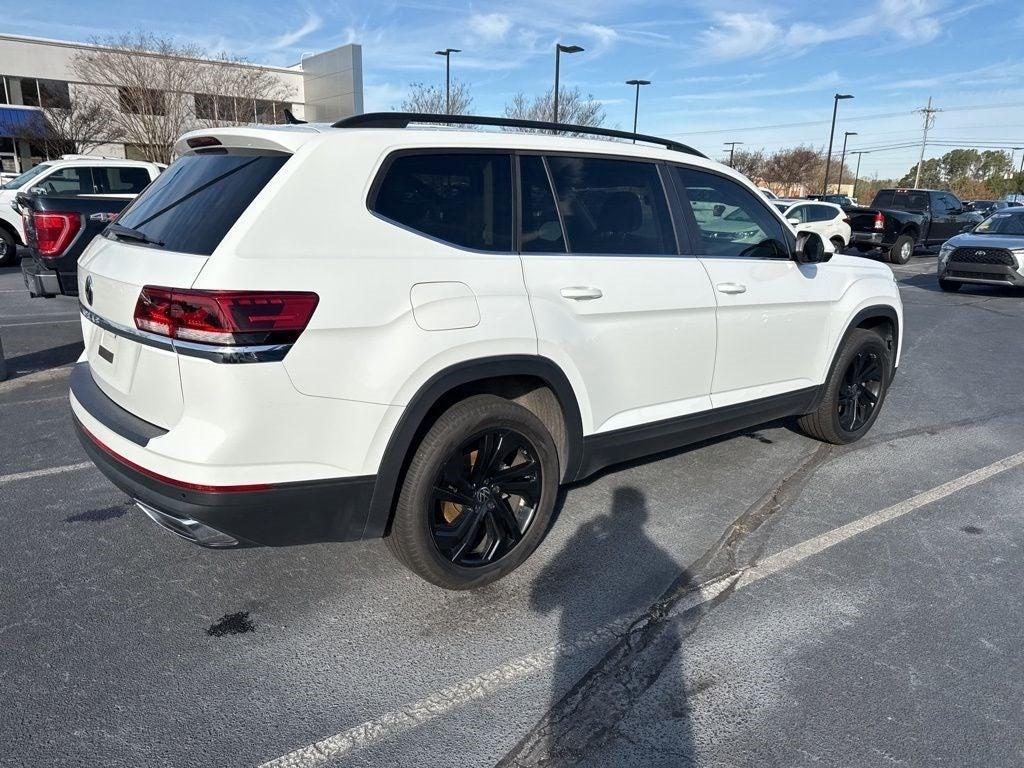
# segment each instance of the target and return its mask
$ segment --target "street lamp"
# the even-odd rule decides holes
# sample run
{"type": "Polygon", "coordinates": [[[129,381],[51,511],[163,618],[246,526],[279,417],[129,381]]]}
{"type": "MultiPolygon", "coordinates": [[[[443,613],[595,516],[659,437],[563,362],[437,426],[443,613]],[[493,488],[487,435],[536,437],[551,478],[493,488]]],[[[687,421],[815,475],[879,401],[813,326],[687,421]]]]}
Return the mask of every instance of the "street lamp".
{"type": "Polygon", "coordinates": [[[858,151],[851,154],[856,154],[858,158],[857,164],[855,172],[855,177],[853,186],[853,190],[850,197],[856,201],[856,195],[857,185],[859,178],[859,171],[862,155],[865,153],[862,151],[858,151]]]}
{"type": "Polygon", "coordinates": [[[575,45],[565,45],[558,43],[556,48],[555,77],[553,99],[553,117],[552,122],[557,123],[558,119],[559,84],[560,72],[560,57],[561,53],[571,54],[585,51],[582,47],[575,45]]]}
{"type": "Polygon", "coordinates": [[[450,54],[461,52],[461,49],[445,48],[447,49],[435,51],[435,55],[444,56],[446,60],[445,70],[446,68],[446,107],[445,114],[451,114],[450,95],[450,54]]]}
{"type": "Polygon", "coordinates": [[[848,131],[844,133],[843,151],[842,150],[839,174],[839,179],[837,187],[837,194],[841,194],[842,181],[844,169],[847,141],[849,137],[858,135],[858,132],[850,132],[848,131]]]}
{"type": "Polygon", "coordinates": [[[634,113],[634,118],[633,131],[634,135],[633,144],[637,143],[636,142],[638,111],[639,92],[641,86],[650,85],[652,81],[639,79],[627,80],[625,84],[635,86],[636,90],[634,113]]]}
{"type": "MultiPolygon", "coordinates": [[[[1021,160],[1020,173],[1024,173],[1024,154],[1022,154],[1021,160]]],[[[1021,151],[1019,150],[1024,150],[1024,147],[1013,147],[1012,152],[1021,151]]],[[[1012,173],[1013,155],[1011,152],[1011,173],[1012,173]]]]}
{"type": "Polygon", "coordinates": [[[830,170],[830,164],[833,145],[834,134],[838,103],[839,100],[850,99],[854,98],[853,95],[836,93],[834,96],[834,107],[833,111],[828,152],[826,160],[826,169],[822,194],[827,194],[828,181],[830,170]]]}
{"type": "Polygon", "coordinates": [[[734,154],[735,146],[743,144],[744,142],[734,141],[732,142],[724,142],[724,145],[730,147],[729,164],[730,167],[734,167],[734,154]]]}

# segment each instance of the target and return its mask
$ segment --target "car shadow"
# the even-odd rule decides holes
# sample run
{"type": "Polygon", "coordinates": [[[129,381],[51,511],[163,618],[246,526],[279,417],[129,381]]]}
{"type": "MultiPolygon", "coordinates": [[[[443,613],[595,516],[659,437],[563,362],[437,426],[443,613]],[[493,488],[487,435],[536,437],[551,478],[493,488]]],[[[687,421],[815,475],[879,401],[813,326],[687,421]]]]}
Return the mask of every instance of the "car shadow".
{"type": "MultiPolygon", "coordinates": [[[[958,293],[962,295],[982,295],[996,297],[1020,297],[1024,291],[1018,288],[965,283],[958,293]]],[[[898,280],[900,285],[910,286],[937,293],[946,293],[940,288],[936,274],[927,273],[912,275],[898,280]]]]}
{"type": "Polygon", "coordinates": [[[12,357],[6,358],[6,363],[11,379],[48,369],[65,365],[75,362],[83,352],[84,346],[83,341],[77,341],[12,357]]]}

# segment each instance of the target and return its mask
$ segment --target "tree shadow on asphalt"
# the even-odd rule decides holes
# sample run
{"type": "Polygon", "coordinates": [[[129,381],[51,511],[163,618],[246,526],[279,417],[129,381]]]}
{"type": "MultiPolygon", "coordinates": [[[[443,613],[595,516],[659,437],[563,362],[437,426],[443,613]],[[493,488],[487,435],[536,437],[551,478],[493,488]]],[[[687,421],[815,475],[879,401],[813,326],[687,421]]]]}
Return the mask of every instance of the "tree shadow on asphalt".
{"type": "Polygon", "coordinates": [[[637,589],[637,571],[678,574],[669,590],[679,594],[694,582],[665,551],[647,536],[643,528],[650,515],[644,494],[632,487],[617,488],[609,512],[581,527],[537,577],[531,596],[531,608],[544,615],[556,611],[560,613],[559,654],[555,660],[552,681],[552,706],[544,716],[497,765],[502,766],[569,766],[594,764],[602,754],[621,748],[624,741],[645,766],[667,759],[675,767],[692,763],[694,748],[684,684],[670,684],[676,699],[666,710],[660,733],[671,732],[671,743],[635,743],[635,735],[620,728],[651,687],[668,671],[678,669],[677,654],[682,644],[679,620],[668,615],[671,605],[659,600],[633,621],[618,628],[612,648],[580,678],[581,651],[606,639],[599,635],[586,635],[586,627],[593,627],[593,578],[598,578],[609,590],[608,599],[615,599],[617,587],[626,605],[630,591],[637,589]],[[582,562],[601,574],[581,574],[582,562]],[[570,680],[579,680],[563,695],[559,694],[570,680]]]}

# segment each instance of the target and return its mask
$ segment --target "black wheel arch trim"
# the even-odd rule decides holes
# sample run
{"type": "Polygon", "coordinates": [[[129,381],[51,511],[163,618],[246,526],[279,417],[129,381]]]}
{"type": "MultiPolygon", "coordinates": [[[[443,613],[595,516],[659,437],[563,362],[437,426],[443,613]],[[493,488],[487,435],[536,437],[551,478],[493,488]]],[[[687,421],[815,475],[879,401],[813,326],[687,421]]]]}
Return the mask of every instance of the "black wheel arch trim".
{"type": "Polygon", "coordinates": [[[891,305],[872,305],[861,310],[850,320],[836,348],[825,379],[809,413],[818,408],[827,388],[827,384],[833,374],[843,350],[850,336],[864,321],[874,319],[885,319],[892,322],[894,331],[891,347],[893,366],[890,372],[889,385],[895,377],[897,369],[895,362],[898,358],[900,331],[899,315],[891,305]]]}
{"type": "Polygon", "coordinates": [[[462,362],[445,368],[427,380],[410,400],[389,439],[377,472],[363,539],[384,536],[390,523],[395,500],[411,451],[429,413],[444,397],[458,387],[493,378],[528,376],[540,379],[553,391],[562,409],[566,435],[566,461],[561,473],[563,482],[575,479],[582,463],[583,451],[582,419],[574,390],[562,369],[550,359],[534,355],[502,355],[462,362]]]}

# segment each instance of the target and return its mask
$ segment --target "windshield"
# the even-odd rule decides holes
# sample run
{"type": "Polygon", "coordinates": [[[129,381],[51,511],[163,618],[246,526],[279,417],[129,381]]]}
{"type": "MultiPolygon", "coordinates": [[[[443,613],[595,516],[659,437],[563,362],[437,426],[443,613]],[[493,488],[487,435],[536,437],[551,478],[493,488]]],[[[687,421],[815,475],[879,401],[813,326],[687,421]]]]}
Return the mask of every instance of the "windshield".
{"type": "Polygon", "coordinates": [[[3,185],[0,189],[9,190],[19,189],[32,179],[38,176],[53,166],[47,163],[42,163],[19,175],[3,185]]]}
{"type": "Polygon", "coordinates": [[[1024,211],[1011,213],[1003,212],[994,214],[977,225],[973,231],[974,234],[991,235],[1009,235],[1024,236],[1024,211]]]}
{"type": "Polygon", "coordinates": [[[788,209],[791,206],[787,203],[774,203],[775,207],[782,213],[785,214],[788,209]]]}

